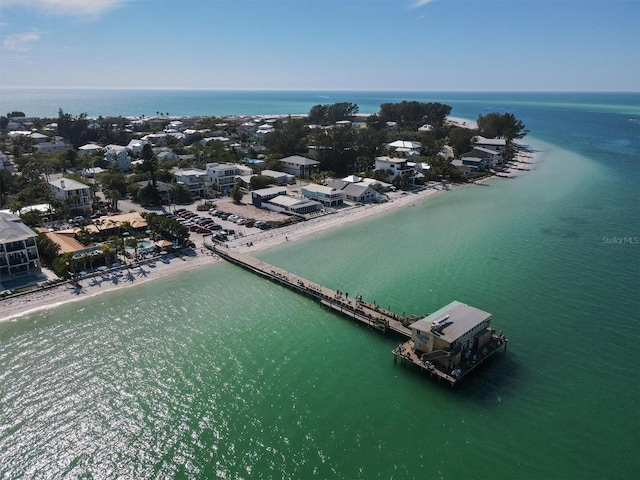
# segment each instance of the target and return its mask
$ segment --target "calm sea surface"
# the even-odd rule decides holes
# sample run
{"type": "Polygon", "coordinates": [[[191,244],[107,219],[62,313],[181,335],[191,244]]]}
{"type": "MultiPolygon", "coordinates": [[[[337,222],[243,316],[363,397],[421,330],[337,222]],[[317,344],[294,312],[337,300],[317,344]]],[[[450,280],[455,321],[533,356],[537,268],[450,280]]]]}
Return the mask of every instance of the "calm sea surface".
{"type": "Polygon", "coordinates": [[[222,264],[102,296],[0,326],[0,478],[339,478],[343,479],[476,478],[640,478],[640,192],[640,96],[636,94],[456,94],[413,92],[121,92],[25,91],[11,95],[5,90],[0,93],[0,111],[22,110],[28,115],[57,115],[57,108],[72,113],[139,115],[164,110],[172,115],[306,113],[313,104],[351,101],[365,114],[377,111],[381,103],[405,100],[440,101],[454,106],[452,115],[472,119],[490,111],[512,112],[531,129],[530,143],[542,152],[538,167],[515,180],[492,180],[490,187],[464,186],[407,207],[401,211],[261,253],[260,258],[328,286],[361,295],[402,313],[431,312],[456,298],[493,313],[493,323],[510,337],[508,352],[498,354],[481,372],[453,390],[394,363],[390,352],[399,340],[370,332],[287,290],[230,265],[222,264]]]}

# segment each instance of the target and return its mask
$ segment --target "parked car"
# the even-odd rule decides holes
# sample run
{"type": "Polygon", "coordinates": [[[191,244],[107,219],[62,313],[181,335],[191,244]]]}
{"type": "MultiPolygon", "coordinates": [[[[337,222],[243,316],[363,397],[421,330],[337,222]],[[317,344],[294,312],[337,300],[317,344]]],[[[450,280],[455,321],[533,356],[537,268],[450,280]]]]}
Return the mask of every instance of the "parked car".
{"type": "Polygon", "coordinates": [[[248,220],[245,222],[245,226],[248,227],[254,227],[255,223],[255,221],[253,220],[248,220]]]}

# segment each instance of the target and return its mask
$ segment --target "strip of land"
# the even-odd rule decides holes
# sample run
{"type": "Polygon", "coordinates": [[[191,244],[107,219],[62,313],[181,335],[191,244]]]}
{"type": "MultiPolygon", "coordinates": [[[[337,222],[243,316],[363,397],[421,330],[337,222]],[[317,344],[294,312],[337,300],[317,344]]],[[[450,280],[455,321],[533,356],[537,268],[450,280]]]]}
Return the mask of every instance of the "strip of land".
{"type": "MultiPolygon", "coordinates": [[[[119,289],[132,287],[148,281],[182,274],[187,271],[215,263],[219,259],[202,246],[205,239],[200,236],[194,238],[196,246],[189,255],[167,255],[156,261],[95,274],[79,280],[76,284],[65,283],[0,300],[0,321],[9,321],[30,314],[68,303],[82,300],[119,289]]],[[[418,191],[410,192],[398,192],[390,197],[388,202],[380,204],[356,206],[342,209],[332,214],[280,228],[236,238],[228,243],[229,248],[233,248],[246,253],[269,249],[287,242],[293,242],[329,230],[333,230],[360,220],[388,213],[409,206],[430,196],[451,189],[452,185],[446,182],[438,182],[418,191]]]]}

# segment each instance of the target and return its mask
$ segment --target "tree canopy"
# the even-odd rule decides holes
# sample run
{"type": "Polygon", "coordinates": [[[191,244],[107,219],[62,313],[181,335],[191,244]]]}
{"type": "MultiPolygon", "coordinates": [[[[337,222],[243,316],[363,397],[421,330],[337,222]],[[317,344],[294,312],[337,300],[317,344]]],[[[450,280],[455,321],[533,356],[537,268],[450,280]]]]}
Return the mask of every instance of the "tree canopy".
{"type": "Polygon", "coordinates": [[[398,103],[385,103],[381,105],[379,113],[375,119],[378,126],[385,125],[387,121],[397,122],[399,127],[414,130],[425,124],[429,124],[436,128],[441,128],[447,116],[450,114],[452,107],[444,104],[431,102],[427,103],[412,101],[405,101],[398,103]]]}
{"type": "Polygon", "coordinates": [[[309,122],[313,124],[326,125],[330,125],[342,120],[351,120],[358,113],[359,109],[357,104],[346,102],[337,103],[328,105],[316,105],[311,108],[308,117],[309,122]]]}
{"type": "Polygon", "coordinates": [[[506,113],[502,114],[496,112],[485,115],[479,115],[477,122],[480,135],[488,138],[503,137],[509,144],[515,139],[523,138],[528,132],[523,122],[510,113],[506,113]]]}

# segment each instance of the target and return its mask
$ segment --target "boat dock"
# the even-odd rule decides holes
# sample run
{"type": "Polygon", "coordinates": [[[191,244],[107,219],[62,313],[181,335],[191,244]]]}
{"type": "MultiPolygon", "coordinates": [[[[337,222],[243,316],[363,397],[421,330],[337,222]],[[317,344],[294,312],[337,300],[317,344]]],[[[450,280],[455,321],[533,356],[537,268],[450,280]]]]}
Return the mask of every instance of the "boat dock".
{"type": "Polygon", "coordinates": [[[207,245],[207,248],[226,260],[298,292],[314,298],[322,304],[343,315],[369,327],[384,333],[390,331],[407,338],[411,338],[411,332],[407,325],[413,321],[413,317],[399,315],[374,303],[368,302],[360,296],[351,296],[347,293],[331,289],[274,266],[248,255],[215,245],[207,245]]]}

